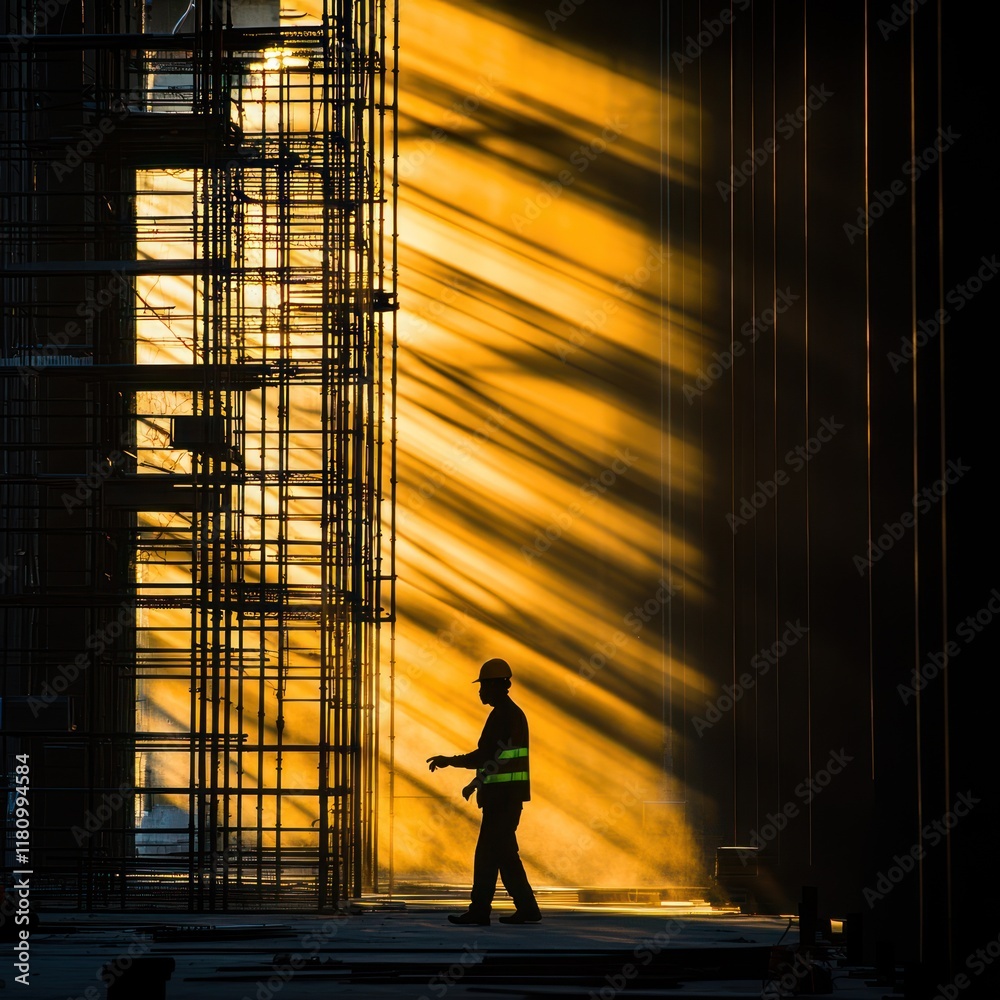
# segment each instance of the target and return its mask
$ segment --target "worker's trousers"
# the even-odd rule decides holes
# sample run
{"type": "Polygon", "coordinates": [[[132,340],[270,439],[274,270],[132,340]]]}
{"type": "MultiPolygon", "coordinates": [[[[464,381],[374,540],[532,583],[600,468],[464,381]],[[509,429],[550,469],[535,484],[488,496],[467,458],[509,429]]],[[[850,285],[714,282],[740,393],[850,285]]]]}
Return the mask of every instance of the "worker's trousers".
{"type": "Polygon", "coordinates": [[[522,801],[513,800],[487,804],[483,807],[480,832],[475,852],[473,885],[469,912],[483,916],[489,915],[495,892],[498,874],[505,888],[513,900],[517,910],[530,913],[536,909],[537,904],[520,858],[516,835],[523,805],[522,801]]]}

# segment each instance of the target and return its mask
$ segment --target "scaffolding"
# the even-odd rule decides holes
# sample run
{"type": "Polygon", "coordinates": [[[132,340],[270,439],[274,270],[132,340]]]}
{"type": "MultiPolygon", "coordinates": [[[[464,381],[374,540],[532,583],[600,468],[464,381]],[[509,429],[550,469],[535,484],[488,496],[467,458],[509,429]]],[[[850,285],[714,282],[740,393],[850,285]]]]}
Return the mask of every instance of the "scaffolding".
{"type": "MultiPolygon", "coordinates": [[[[378,887],[377,828],[379,626],[393,618],[392,517],[392,450],[382,419],[394,407],[395,201],[386,174],[395,110],[395,9],[383,0],[324,0],[311,16],[264,0],[202,2],[7,0],[0,66],[0,164],[3,448],[0,583],[3,634],[2,739],[8,790],[15,787],[18,761],[30,761],[30,860],[37,894],[82,907],[224,909],[326,907],[378,887]]],[[[17,870],[16,816],[11,795],[4,814],[6,865],[17,870]]]]}

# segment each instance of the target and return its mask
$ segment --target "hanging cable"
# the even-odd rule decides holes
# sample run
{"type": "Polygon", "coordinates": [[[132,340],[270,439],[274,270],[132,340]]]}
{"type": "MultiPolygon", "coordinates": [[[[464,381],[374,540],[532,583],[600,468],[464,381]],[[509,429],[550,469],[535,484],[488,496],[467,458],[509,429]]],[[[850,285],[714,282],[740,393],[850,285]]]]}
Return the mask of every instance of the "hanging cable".
{"type": "MultiPolygon", "coordinates": [[[[729,211],[729,336],[731,352],[734,336],[735,314],[735,199],[731,197],[728,201],[729,211]]],[[[731,548],[731,601],[732,615],[731,638],[731,680],[735,685],[737,672],[736,655],[737,643],[736,626],[737,620],[736,567],[736,534],[733,533],[731,548]]],[[[736,458],[735,379],[730,379],[730,510],[736,510],[736,458]]],[[[735,166],[734,151],[734,53],[733,32],[729,32],[729,162],[731,176],[735,166]]],[[[733,750],[733,843],[740,843],[736,836],[736,821],[738,806],[737,790],[739,777],[737,743],[737,712],[732,714],[733,750]]]]}
{"type": "MultiPolygon", "coordinates": [[[[912,376],[912,482],[914,501],[919,493],[918,435],[919,427],[918,396],[917,317],[917,246],[916,181],[910,185],[910,248],[911,348],[913,352],[912,376]]],[[[913,625],[914,647],[913,652],[915,676],[920,676],[920,619],[919,596],[920,587],[919,546],[919,526],[915,508],[913,532],[913,625]]],[[[916,139],[915,18],[909,18],[909,62],[910,130],[909,162],[914,163],[916,139]]],[[[918,836],[923,827],[923,785],[921,744],[922,722],[922,700],[918,684],[915,699],[916,723],[915,731],[916,743],[917,821],[918,836]]],[[[918,957],[921,962],[924,958],[925,906],[925,874],[922,856],[917,863],[918,881],[918,957]]]]}
{"type": "MultiPolygon", "coordinates": [[[[942,675],[943,706],[942,715],[944,721],[943,746],[944,800],[951,804],[950,761],[950,744],[949,663],[948,642],[943,643],[945,660],[942,675]]],[[[938,228],[938,301],[939,315],[944,315],[945,306],[944,249],[944,190],[942,157],[938,167],[937,204],[938,228]]],[[[940,503],[941,543],[941,635],[948,636],[947,511],[947,492],[940,503]]],[[[952,851],[951,832],[949,827],[945,835],[946,919],[946,948],[949,968],[954,968],[952,894],[952,851]]],[[[939,474],[944,479],[946,469],[945,352],[945,331],[942,323],[939,344],[939,401],[940,441],[939,474]]],[[[936,108],[938,135],[943,128],[942,63],[942,3],[938,0],[936,8],[936,108]]]]}
{"type": "MultiPolygon", "coordinates": [[[[660,547],[660,579],[665,579],[665,565],[670,566],[670,550],[664,551],[664,538],[671,536],[670,472],[669,433],[667,454],[664,462],[664,428],[669,427],[671,417],[669,361],[669,341],[667,345],[666,370],[664,366],[663,286],[664,278],[662,269],[660,273],[659,360],[659,417],[660,547]],[[664,387],[666,375],[666,413],[664,413],[664,387]],[[664,485],[667,493],[666,506],[664,502],[664,485]]],[[[662,799],[668,799],[673,769],[672,700],[671,679],[670,604],[665,609],[660,633],[661,693],[661,739],[662,799]]],[[[661,247],[664,239],[664,143],[661,129],[659,148],[660,181],[659,190],[659,228],[661,247]]],[[[670,50],[669,21],[664,25],[664,14],[661,6],[661,38],[665,27],[667,40],[666,51],[670,50]]],[[[666,174],[666,201],[667,227],[669,233],[669,219],[670,177],[666,174]]],[[[663,113],[663,86],[659,95],[661,121],[665,120],[663,113]]],[[[669,160],[670,129],[668,129],[666,155],[669,160]]],[[[661,81],[664,49],[660,49],[661,81]]],[[[671,301],[668,273],[667,301],[671,301]]]]}
{"type": "Polygon", "coordinates": [[[171,32],[171,35],[175,35],[178,31],[183,23],[191,12],[196,8],[196,0],[191,0],[191,1],[174,26],[171,32]]]}
{"type": "MultiPolygon", "coordinates": [[[[806,666],[807,688],[807,773],[813,774],[812,743],[811,603],[811,533],[810,510],[810,469],[808,463],[805,468],[805,517],[806,521],[805,542],[806,564],[806,666]]],[[[809,389],[809,304],[808,187],[808,117],[803,124],[803,207],[804,229],[804,307],[805,425],[806,439],[809,437],[810,400],[809,389]]],[[[807,5],[803,2],[803,102],[808,103],[808,36],[807,5]]],[[[808,804],[808,861],[813,864],[813,818],[812,799],[808,804]]]]}
{"type": "MultiPolygon", "coordinates": [[[[872,552],[872,430],[871,395],[871,307],[870,227],[866,226],[864,231],[865,261],[865,325],[866,429],[866,517],[868,554],[872,552]]],[[[871,778],[875,779],[874,690],[874,618],[873,573],[867,573],[868,629],[869,709],[870,765],[871,778]]],[[[864,150],[863,163],[864,205],[869,205],[869,90],[868,7],[866,2],[863,12],[863,52],[864,150]]]]}
{"type": "MultiPolygon", "coordinates": [[[[704,175],[703,88],[703,60],[698,60],[698,186],[698,250],[697,255],[698,279],[698,323],[697,327],[698,347],[701,348],[704,328],[704,175]]],[[[706,535],[705,502],[706,490],[705,463],[706,448],[704,406],[699,408],[699,470],[700,474],[699,493],[699,538],[704,539],[706,535]]],[[[705,650],[705,612],[700,606],[698,647],[704,657],[705,650]]],[[[698,17],[701,24],[701,4],[699,0],[698,7],[698,17]]]]}
{"type": "MultiPolygon", "coordinates": [[[[754,714],[754,773],[755,829],[760,829],[760,736],[758,691],[755,687],[753,700],[754,714]]],[[[750,148],[755,149],[756,128],[755,105],[756,83],[756,26],[753,6],[751,6],[750,85],[750,148]]],[[[751,316],[756,317],[756,171],[752,171],[750,180],[751,222],[751,316]]],[[[752,344],[751,373],[751,438],[753,445],[751,459],[753,479],[757,482],[756,447],[757,435],[756,414],[756,341],[752,344]]],[[[758,647],[757,553],[758,529],[756,520],[753,526],[753,649],[758,647]]],[[[730,350],[734,350],[735,344],[731,343],[730,350]]]]}
{"type": "MultiPolygon", "coordinates": [[[[777,470],[778,465],[777,423],[778,417],[778,384],[777,369],[779,316],[777,306],[777,146],[776,143],[772,163],[772,221],[772,307],[774,318],[772,329],[772,467],[777,470]]],[[[777,121],[777,28],[776,3],[771,3],[771,135],[773,140],[776,133],[777,121]]],[[[780,711],[780,657],[776,657],[775,674],[775,788],[780,788],[781,736],[780,711]]],[[[778,544],[780,498],[777,492],[774,499],[775,506],[774,531],[774,637],[779,635],[779,573],[778,544]]],[[[777,863],[780,864],[780,838],[777,845],[778,856],[777,863]]]]}
{"type": "MultiPolygon", "coordinates": [[[[670,610],[668,605],[664,612],[664,620],[660,625],[660,764],[664,792],[667,788],[669,768],[672,755],[670,727],[670,666],[665,654],[670,647],[666,640],[670,610]]],[[[661,309],[658,343],[659,347],[660,432],[659,437],[660,464],[659,471],[660,493],[660,580],[664,577],[664,536],[669,530],[669,500],[666,505],[666,520],[664,520],[664,483],[663,439],[664,417],[670,417],[669,382],[667,387],[668,399],[666,415],[663,411],[663,313],[661,309]]],[[[660,238],[661,246],[663,241],[663,133],[661,129],[660,136],[660,179],[659,192],[660,238]]],[[[664,29],[669,32],[669,22],[664,26],[662,7],[660,13],[660,66],[662,74],[664,29]]],[[[667,219],[670,215],[670,179],[668,175],[667,180],[667,219]]],[[[660,91],[660,121],[664,121],[663,112],[663,87],[660,91]]],[[[663,271],[660,275],[660,302],[663,302],[663,271]]],[[[668,128],[667,133],[667,152],[669,156],[670,132],[668,128]]],[[[669,496],[670,486],[667,482],[666,487],[669,496]]],[[[670,464],[668,458],[667,471],[670,464]]]]}

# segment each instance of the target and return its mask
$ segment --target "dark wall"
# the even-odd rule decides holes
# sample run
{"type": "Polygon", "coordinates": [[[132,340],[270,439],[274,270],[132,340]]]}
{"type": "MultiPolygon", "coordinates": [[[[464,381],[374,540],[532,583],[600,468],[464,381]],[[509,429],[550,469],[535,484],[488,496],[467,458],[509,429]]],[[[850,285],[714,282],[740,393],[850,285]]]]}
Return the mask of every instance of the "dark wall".
{"type": "Polygon", "coordinates": [[[115,98],[126,91],[106,59],[46,42],[47,36],[72,36],[86,29],[109,30],[113,14],[72,2],[49,9],[42,4],[10,2],[4,6],[5,24],[19,26],[39,42],[15,35],[0,55],[3,90],[4,163],[0,174],[3,274],[0,303],[3,321],[0,384],[4,420],[0,461],[3,472],[0,549],[6,570],[0,576],[2,740],[8,774],[15,754],[30,756],[33,867],[76,873],[81,862],[94,865],[104,852],[121,854],[131,819],[123,809],[97,835],[78,836],[107,798],[130,780],[133,764],[125,738],[134,725],[131,634],[121,635],[121,621],[132,623],[130,555],[135,517],[109,509],[98,487],[127,464],[129,403],[118,389],[86,376],[96,364],[130,361],[135,346],[124,279],[99,262],[134,257],[126,223],[129,191],[122,168],[108,154],[100,124],[111,122],[115,98]]]}
{"type": "Polygon", "coordinates": [[[706,278],[690,316],[704,319],[701,382],[677,372],[675,391],[691,402],[683,426],[706,453],[703,545],[711,556],[713,597],[699,663],[715,684],[708,700],[687,714],[689,776],[716,805],[705,816],[706,839],[760,848],[759,906],[787,911],[797,906],[802,885],[818,886],[821,915],[863,914],[870,961],[877,942],[892,942],[898,959],[922,959],[936,975],[966,969],[966,957],[997,934],[990,926],[971,927],[977,853],[994,792],[970,736],[977,661],[985,662],[987,640],[962,620],[987,606],[996,578],[990,547],[970,506],[986,483],[987,454],[973,436],[981,422],[967,417],[986,313],[995,294],[986,277],[977,295],[955,289],[989,260],[993,199],[982,186],[980,160],[993,144],[976,83],[975,32],[952,7],[939,25],[937,6],[923,3],[911,18],[895,4],[670,4],[663,70],[668,91],[700,106],[702,154],[697,184],[667,185],[672,245],[700,254],[706,278]],[[710,728],[696,720],[711,704],[720,718],[710,728]],[[781,641],[774,665],[753,658],[781,641]],[[944,307],[946,324],[941,334],[934,314],[944,307]]]}

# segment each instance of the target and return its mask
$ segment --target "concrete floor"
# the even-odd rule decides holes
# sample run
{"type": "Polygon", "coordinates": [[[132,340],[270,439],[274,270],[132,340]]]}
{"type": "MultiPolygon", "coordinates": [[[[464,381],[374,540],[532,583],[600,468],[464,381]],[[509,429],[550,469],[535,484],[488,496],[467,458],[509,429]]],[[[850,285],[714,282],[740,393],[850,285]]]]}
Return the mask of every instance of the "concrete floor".
{"type": "MultiPolygon", "coordinates": [[[[767,979],[765,973],[773,946],[797,944],[797,924],[791,918],[748,915],[695,900],[655,905],[577,904],[573,892],[538,892],[545,919],[538,925],[457,927],[447,923],[445,915],[465,908],[450,892],[364,900],[352,905],[350,914],[111,914],[43,913],[32,935],[29,986],[18,984],[10,945],[0,970],[8,994],[35,1000],[157,1000],[157,991],[146,984],[131,990],[126,976],[134,958],[171,957],[176,964],[162,997],[214,1000],[288,1000],[349,997],[412,1000],[551,997],[610,1000],[614,997],[780,997],[806,988],[812,974],[803,968],[767,979]],[[109,991],[99,976],[105,964],[114,971],[113,988],[109,991]]],[[[842,965],[842,952],[834,943],[823,949],[822,964],[832,970],[837,997],[878,999],[892,990],[865,984],[874,978],[870,970],[850,970],[842,965]]],[[[498,903],[498,912],[510,911],[509,904],[498,903]]]]}

